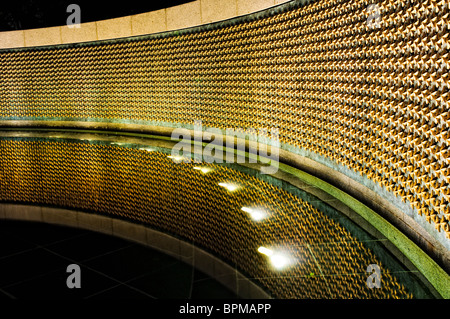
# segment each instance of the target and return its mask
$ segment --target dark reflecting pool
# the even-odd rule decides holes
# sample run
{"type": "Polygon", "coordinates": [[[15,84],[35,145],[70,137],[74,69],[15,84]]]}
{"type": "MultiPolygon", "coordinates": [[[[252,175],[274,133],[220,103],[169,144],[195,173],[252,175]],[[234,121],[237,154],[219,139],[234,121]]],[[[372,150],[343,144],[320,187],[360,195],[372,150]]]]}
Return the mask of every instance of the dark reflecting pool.
{"type": "Polygon", "coordinates": [[[211,277],[174,258],[147,247],[118,238],[89,231],[39,223],[0,220],[0,239],[4,244],[0,246],[0,268],[2,272],[0,279],[0,299],[155,299],[178,298],[186,299],[235,298],[237,296],[211,277]],[[75,263],[80,266],[80,289],[69,289],[66,284],[67,278],[73,273],[67,271],[67,266],[75,263]]]}

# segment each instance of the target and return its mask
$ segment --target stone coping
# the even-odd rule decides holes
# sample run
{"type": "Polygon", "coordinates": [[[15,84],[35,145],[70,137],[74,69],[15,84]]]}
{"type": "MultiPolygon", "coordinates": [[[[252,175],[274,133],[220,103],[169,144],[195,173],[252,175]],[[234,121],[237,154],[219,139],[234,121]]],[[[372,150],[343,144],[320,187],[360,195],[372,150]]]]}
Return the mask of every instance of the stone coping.
{"type": "MultiPolygon", "coordinates": [[[[145,35],[178,30],[218,22],[253,13],[273,7],[291,1],[290,0],[196,0],[187,3],[167,8],[144,13],[99,21],[82,23],[77,27],[60,26],[34,29],[0,32],[0,49],[44,46],[97,41],[145,35]]],[[[81,21],[83,21],[83,10],[81,6],[81,21]]],[[[68,16],[71,13],[62,13],[68,16]]]]}

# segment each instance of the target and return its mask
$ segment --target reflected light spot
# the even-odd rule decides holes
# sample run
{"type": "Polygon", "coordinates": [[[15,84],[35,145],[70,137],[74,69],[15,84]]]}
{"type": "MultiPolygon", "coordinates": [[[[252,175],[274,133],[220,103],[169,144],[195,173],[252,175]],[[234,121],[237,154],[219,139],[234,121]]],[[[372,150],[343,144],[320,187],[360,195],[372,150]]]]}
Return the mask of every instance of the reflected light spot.
{"type": "Polygon", "coordinates": [[[192,167],[196,170],[200,170],[200,171],[205,174],[211,171],[212,169],[208,167],[192,167]]]}
{"type": "Polygon", "coordinates": [[[273,266],[277,269],[282,269],[284,268],[290,263],[289,258],[281,254],[275,254],[270,257],[270,260],[273,266]]]}
{"type": "Polygon", "coordinates": [[[272,250],[268,248],[262,246],[258,248],[258,252],[265,255],[269,257],[271,265],[276,269],[278,270],[282,270],[283,269],[292,263],[292,261],[290,257],[284,254],[279,252],[275,252],[272,250]]]}
{"type": "Polygon", "coordinates": [[[231,184],[227,183],[220,183],[217,185],[224,187],[229,191],[232,192],[236,190],[237,188],[238,190],[238,186],[236,185],[231,184]]]}
{"type": "Polygon", "coordinates": [[[258,248],[258,252],[260,252],[260,253],[270,257],[271,256],[273,255],[273,251],[265,247],[262,246],[258,248]]]}
{"type": "Polygon", "coordinates": [[[260,221],[266,218],[267,216],[266,212],[260,209],[246,207],[242,207],[241,209],[249,214],[252,220],[256,221],[260,221]]]}
{"type": "Polygon", "coordinates": [[[168,158],[170,158],[174,160],[175,161],[179,161],[183,160],[183,157],[181,156],[175,156],[169,155],[168,158]]]}

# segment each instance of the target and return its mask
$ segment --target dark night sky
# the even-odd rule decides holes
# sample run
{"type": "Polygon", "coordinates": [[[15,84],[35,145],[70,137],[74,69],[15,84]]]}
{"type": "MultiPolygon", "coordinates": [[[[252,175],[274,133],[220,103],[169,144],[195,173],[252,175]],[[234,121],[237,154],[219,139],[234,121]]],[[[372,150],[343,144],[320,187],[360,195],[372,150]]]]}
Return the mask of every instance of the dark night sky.
{"type": "Polygon", "coordinates": [[[66,12],[68,4],[79,4],[81,11],[81,23],[118,17],[146,12],[169,7],[183,3],[189,2],[194,0],[161,0],[157,1],[153,0],[142,1],[134,0],[117,1],[75,0],[55,0],[51,1],[27,0],[4,1],[0,6],[0,31],[4,31],[36,28],[65,25],[67,17],[71,14],[66,12]]]}

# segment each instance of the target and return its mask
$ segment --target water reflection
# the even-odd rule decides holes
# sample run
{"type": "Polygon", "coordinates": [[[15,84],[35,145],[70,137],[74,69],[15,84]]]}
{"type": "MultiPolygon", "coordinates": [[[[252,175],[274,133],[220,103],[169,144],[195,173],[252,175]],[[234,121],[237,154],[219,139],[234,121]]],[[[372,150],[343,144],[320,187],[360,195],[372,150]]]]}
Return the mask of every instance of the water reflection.
{"type": "Polygon", "coordinates": [[[170,142],[156,139],[122,138],[118,141],[113,136],[93,135],[86,139],[78,139],[76,134],[66,133],[65,137],[49,137],[42,133],[32,137],[11,135],[0,138],[1,163],[0,178],[2,184],[0,199],[4,202],[21,202],[78,209],[100,214],[105,214],[147,225],[191,242],[225,261],[256,282],[276,298],[392,298],[433,297],[431,293],[419,279],[418,274],[401,263],[385,248],[386,238],[377,236],[375,231],[368,231],[368,224],[362,227],[335,208],[337,200],[331,198],[324,202],[307,190],[314,190],[314,185],[307,185],[301,189],[287,181],[273,176],[260,174],[259,170],[244,164],[230,163],[197,163],[189,158],[173,158],[170,151],[170,142]],[[372,264],[380,265],[382,279],[380,288],[368,288],[366,268],[372,264]],[[21,183],[15,183],[17,174],[24,176],[21,183]]]}

